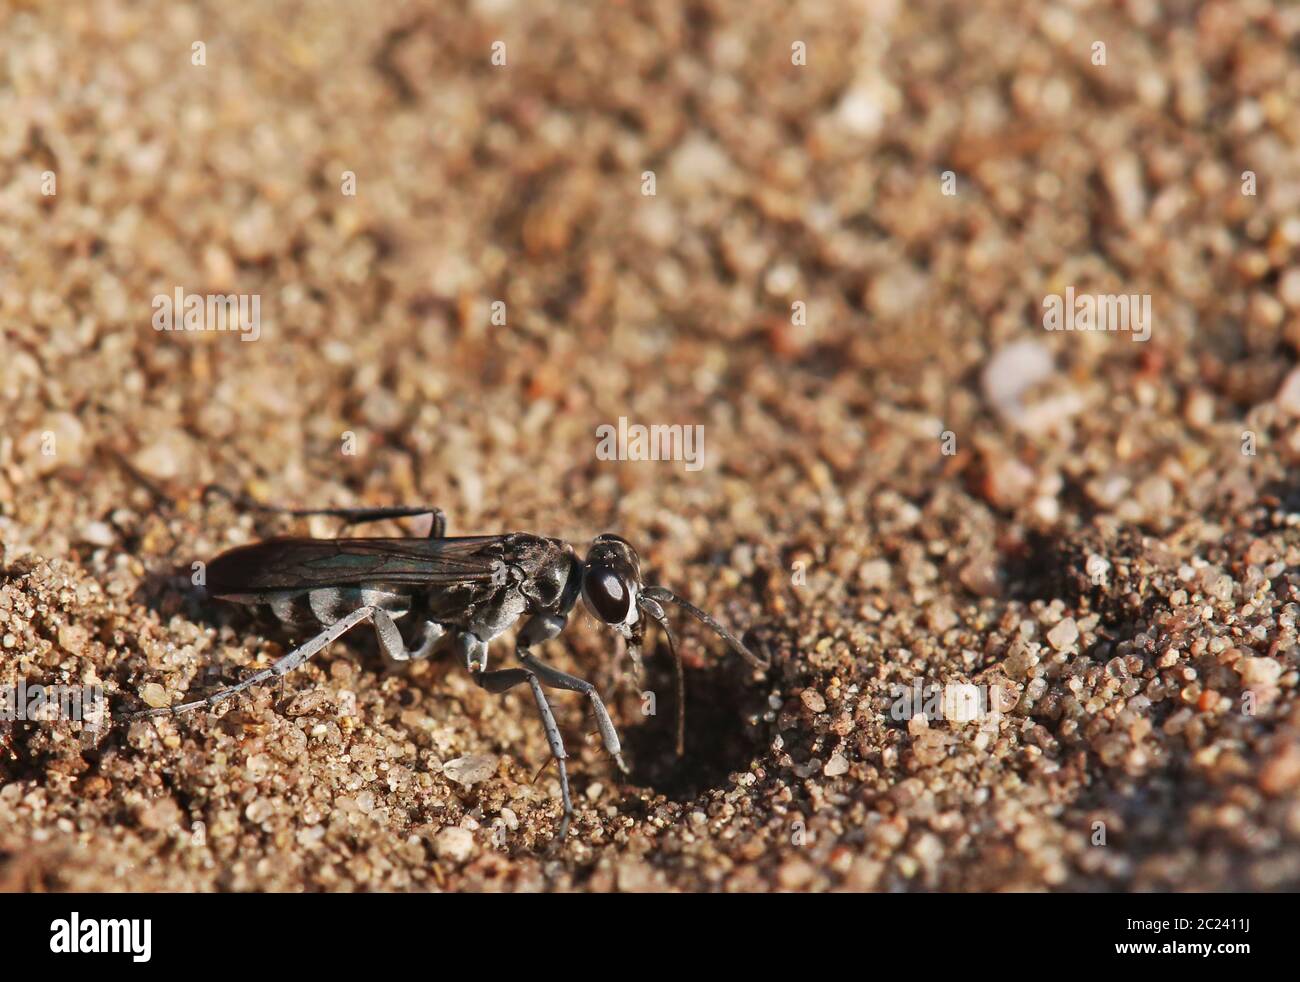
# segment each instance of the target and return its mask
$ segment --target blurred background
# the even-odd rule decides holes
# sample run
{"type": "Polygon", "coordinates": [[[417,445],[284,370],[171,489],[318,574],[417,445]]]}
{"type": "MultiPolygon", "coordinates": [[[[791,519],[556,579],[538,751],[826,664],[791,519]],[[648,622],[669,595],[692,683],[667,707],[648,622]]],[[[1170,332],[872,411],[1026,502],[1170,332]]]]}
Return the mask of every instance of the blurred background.
{"type": "Polygon", "coordinates": [[[0,494],[2,679],[96,679],[132,705],[146,682],[177,696],[263,662],[275,649],[240,623],[210,622],[176,570],[273,529],[197,498],[210,480],[286,506],[433,503],[447,510],[452,534],[526,529],[576,540],[611,529],[636,542],[654,577],[772,644],[780,666],[757,682],[690,631],[688,681],[701,705],[692,765],[675,765],[665,727],[642,721],[609,637],[586,621],[551,654],[615,692],[640,763],[624,786],[590,744],[580,699],[562,705],[583,815],[563,868],[545,870],[527,846],[546,838],[552,777],[527,785],[546,748],[524,697],[485,697],[446,663],[394,678],[340,645],[295,679],[296,688],[355,693],[362,709],[353,728],[331,708],[287,718],[265,692],[241,724],[193,721],[105,736],[91,753],[57,729],[15,726],[0,744],[0,841],[9,886],[102,888],[115,864],[132,863],[141,888],[1026,889],[1269,888],[1300,883],[1300,711],[1295,704],[1300,427],[1300,9],[1256,0],[1088,2],[757,2],[39,3],[0,5],[0,494]],[[890,686],[917,678],[1002,686],[1014,710],[978,727],[890,720],[890,686]],[[1067,290],[1151,297],[1151,338],[1044,331],[1043,298],[1067,290]],[[705,466],[598,460],[595,429],[619,421],[704,426],[705,466]],[[185,293],[260,296],[260,337],[155,331],[153,298],[185,293]],[[445,762],[472,751],[501,758],[496,777],[467,789],[444,777],[445,762]],[[487,830],[505,823],[512,845],[494,849],[487,830]],[[204,844],[171,848],[200,821],[204,844]],[[374,760],[404,768],[390,783],[374,760]]]}

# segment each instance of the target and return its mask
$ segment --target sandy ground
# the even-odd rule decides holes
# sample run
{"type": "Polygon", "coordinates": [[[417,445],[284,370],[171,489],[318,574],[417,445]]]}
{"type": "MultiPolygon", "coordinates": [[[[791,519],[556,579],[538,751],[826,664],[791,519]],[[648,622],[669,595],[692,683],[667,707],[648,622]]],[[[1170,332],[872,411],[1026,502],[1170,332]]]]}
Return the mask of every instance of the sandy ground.
{"type": "Polygon", "coordinates": [[[567,841],[555,844],[558,781],[527,693],[482,693],[450,656],[393,671],[360,634],[219,712],[89,731],[81,722],[0,721],[0,887],[13,890],[992,890],[1276,889],[1300,886],[1300,658],[1296,630],[1300,551],[1300,9],[1250,0],[1103,2],[342,3],[99,2],[0,6],[0,683],[101,685],[115,710],[176,702],[268,664],[290,641],[190,586],[190,563],[279,530],[332,536],[338,523],[253,518],[199,492],[214,480],[280,505],[437,503],[457,533],[527,529],[584,542],[609,529],[637,543],[648,571],[776,654],[766,678],[738,664],[698,626],[680,623],[689,697],[687,759],[673,758],[671,674],[662,637],[649,653],[652,717],[616,640],[581,611],[546,657],[598,683],[621,729],[634,767],[624,780],[603,753],[584,699],[557,695],[579,810],[567,841]],[[1044,331],[1042,299],[1067,290],[1151,297],[1150,336],[1044,331]],[[260,336],[154,331],[152,298],[175,291],[260,296],[260,336]],[[706,465],[598,460],[595,429],[619,421],[703,425],[706,465]],[[896,693],[911,683],[980,685],[986,712],[900,719],[896,693]],[[117,453],[170,498],[161,501],[114,460],[117,453]]]}

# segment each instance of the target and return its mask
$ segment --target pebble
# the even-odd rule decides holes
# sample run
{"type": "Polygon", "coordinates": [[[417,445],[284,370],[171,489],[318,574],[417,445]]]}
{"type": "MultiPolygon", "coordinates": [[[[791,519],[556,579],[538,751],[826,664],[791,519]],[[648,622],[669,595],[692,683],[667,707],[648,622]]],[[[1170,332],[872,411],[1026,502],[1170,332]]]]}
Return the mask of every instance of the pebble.
{"type": "Polygon", "coordinates": [[[166,690],[160,683],[147,683],[140,689],[140,699],[148,706],[152,708],[161,708],[171,705],[166,690]]]}
{"type": "Polygon", "coordinates": [[[83,525],[80,534],[81,541],[91,545],[106,547],[111,546],[116,542],[116,535],[111,526],[103,522],[95,521],[83,525]]]}
{"type": "Polygon", "coordinates": [[[858,577],[863,587],[869,590],[882,590],[888,588],[891,578],[891,565],[886,559],[877,558],[864,562],[859,568],[858,577]]]}
{"type": "Polygon", "coordinates": [[[151,802],[140,811],[139,822],[143,827],[157,831],[169,831],[177,827],[180,823],[182,816],[181,810],[175,801],[169,797],[164,797],[151,802]]]}
{"type": "Polygon", "coordinates": [[[1025,393],[1052,377],[1055,371],[1054,359],[1049,349],[1037,340],[1020,340],[1001,347],[987,361],[981,375],[981,385],[984,397],[999,413],[1014,424],[1025,412],[1020,400],[1025,393]]]}
{"type": "Polygon", "coordinates": [[[1184,417],[1188,424],[1198,429],[1206,429],[1214,423],[1215,402],[1212,394],[1204,389],[1198,389],[1190,393],[1184,405],[1184,417]]]}
{"type": "Polygon", "coordinates": [[[263,753],[250,756],[245,765],[245,774],[248,779],[253,782],[261,781],[270,773],[274,765],[274,759],[268,754],[263,753]]]}
{"type": "Polygon", "coordinates": [[[988,478],[986,486],[986,495],[991,504],[1005,508],[1013,508],[1021,504],[1027,499],[1035,484],[1035,474],[1033,470],[1008,454],[1004,453],[996,453],[988,462],[988,478]]]}
{"type": "Polygon", "coordinates": [[[1121,152],[1108,156],[1102,167],[1103,181],[1109,193],[1117,214],[1123,224],[1131,226],[1139,222],[1146,210],[1147,196],[1142,177],[1142,164],[1134,152],[1121,152]]]}
{"type": "Polygon", "coordinates": [[[959,573],[959,579],[963,586],[977,596],[986,597],[996,597],[1001,593],[1002,587],[995,561],[982,557],[973,560],[962,567],[959,573]]]}
{"type": "Polygon", "coordinates": [[[981,374],[981,387],[986,400],[1010,427],[1027,433],[1040,434],[1055,430],[1083,409],[1082,399],[1072,387],[1062,381],[1031,399],[1029,394],[1057,376],[1052,352],[1038,340],[1020,340],[1005,345],[989,358],[981,374]]]}
{"type": "Polygon", "coordinates": [[[1300,417],[1300,366],[1291,370],[1286,377],[1274,398],[1274,402],[1280,410],[1294,417],[1300,417]]]}
{"type": "Polygon", "coordinates": [[[167,430],[160,434],[147,446],[135,454],[131,463],[145,475],[160,479],[175,479],[192,466],[195,450],[193,440],[180,430],[167,430]]]}
{"type": "Polygon", "coordinates": [[[1245,686],[1270,686],[1275,685],[1282,673],[1282,665],[1274,659],[1265,657],[1248,657],[1238,660],[1235,666],[1245,686]]]}
{"type": "Polygon", "coordinates": [[[1147,516],[1153,517],[1165,515],[1173,504],[1175,497],[1174,489],[1170,481],[1160,476],[1152,476],[1142,481],[1137,487],[1135,492],[1138,502],[1147,516]]]}
{"type": "Polygon", "coordinates": [[[823,772],[824,776],[832,778],[840,776],[848,772],[850,765],[849,760],[839,753],[834,753],[823,768],[823,772]]]}
{"type": "Polygon", "coordinates": [[[783,863],[778,870],[778,878],[781,888],[788,890],[799,890],[806,889],[813,881],[816,875],[816,870],[812,865],[801,859],[793,858],[783,863]]]}
{"type": "Polygon", "coordinates": [[[448,761],[442,766],[443,773],[448,779],[460,784],[467,788],[490,778],[495,774],[499,763],[499,757],[491,754],[477,754],[458,757],[448,761]]]}
{"type": "Polygon", "coordinates": [[[1294,311],[1300,309],[1300,266],[1292,266],[1281,273],[1278,283],[1278,298],[1286,307],[1294,311]]]}
{"type": "Polygon", "coordinates": [[[60,646],[71,654],[78,655],[82,654],[85,650],[89,640],[89,633],[84,627],[74,624],[65,624],[59,628],[58,638],[60,646]]]}
{"type": "Polygon", "coordinates": [[[668,175],[673,183],[679,187],[688,190],[699,189],[708,185],[723,182],[732,170],[731,162],[721,147],[702,133],[694,133],[682,142],[670,158],[668,175]]]}
{"type": "Polygon", "coordinates": [[[877,136],[882,130],[887,115],[896,108],[899,102],[899,94],[888,83],[873,77],[854,84],[844,92],[835,110],[835,120],[853,135],[868,138],[877,136]]]}
{"type": "Polygon", "coordinates": [[[1300,745],[1293,742],[1285,745],[1281,751],[1271,756],[1260,771],[1259,786],[1268,795],[1281,795],[1289,792],[1300,786],[1300,745]]]}
{"type": "Polygon", "coordinates": [[[1076,623],[1071,617],[1063,619],[1047,633],[1046,638],[1049,644],[1058,651],[1065,651],[1074,647],[1079,637],[1079,631],[1076,623]]]}
{"type": "Polygon", "coordinates": [[[802,692],[800,698],[804,705],[809,711],[819,714],[825,712],[827,708],[827,704],[824,698],[819,692],[814,689],[808,688],[802,692]]]}
{"type": "Polygon", "coordinates": [[[264,798],[257,798],[248,804],[245,810],[245,817],[254,824],[260,825],[269,819],[274,813],[274,806],[271,800],[264,798]]]}
{"type": "Polygon", "coordinates": [[[435,837],[433,845],[435,855],[441,859],[459,864],[466,862],[474,855],[476,845],[473,833],[466,829],[457,827],[449,827],[441,830],[435,837]]]}

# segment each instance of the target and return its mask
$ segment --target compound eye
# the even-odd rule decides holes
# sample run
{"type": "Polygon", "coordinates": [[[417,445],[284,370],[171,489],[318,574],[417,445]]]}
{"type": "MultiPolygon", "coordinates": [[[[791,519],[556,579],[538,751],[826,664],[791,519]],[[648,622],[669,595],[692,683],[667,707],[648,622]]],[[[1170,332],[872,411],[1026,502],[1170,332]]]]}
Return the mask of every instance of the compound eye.
{"type": "Polygon", "coordinates": [[[605,623],[618,624],[625,622],[631,613],[632,598],[628,587],[624,580],[607,567],[593,566],[587,572],[584,578],[583,594],[588,604],[605,623]]]}

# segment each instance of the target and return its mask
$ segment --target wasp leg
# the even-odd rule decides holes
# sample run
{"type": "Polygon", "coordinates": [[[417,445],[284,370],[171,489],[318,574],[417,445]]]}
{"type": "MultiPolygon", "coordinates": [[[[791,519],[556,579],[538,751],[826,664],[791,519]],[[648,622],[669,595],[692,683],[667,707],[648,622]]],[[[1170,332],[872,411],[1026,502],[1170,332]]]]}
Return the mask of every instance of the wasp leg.
{"type": "Polygon", "coordinates": [[[272,678],[281,677],[305,662],[353,627],[382,613],[387,617],[378,607],[363,606],[337,621],[318,635],[287,654],[268,667],[235,685],[219,691],[203,699],[175,706],[159,708],[127,714],[118,718],[125,721],[162,716],[173,716],[203,707],[211,707],[255,685],[272,678]]]}
{"type": "Polygon", "coordinates": [[[204,494],[216,493],[228,498],[241,508],[265,513],[289,515],[294,517],[327,516],[344,519],[345,527],[379,520],[429,515],[432,520],[428,538],[437,539],[445,537],[447,523],[445,513],[437,506],[399,506],[368,508],[346,508],[296,509],[262,504],[244,495],[233,492],[219,485],[214,484],[206,486],[204,494]]]}
{"type": "Polygon", "coordinates": [[[325,514],[343,518],[345,528],[353,525],[393,518],[414,517],[428,515],[431,520],[430,530],[426,537],[430,539],[438,539],[446,537],[447,520],[444,512],[436,506],[394,506],[368,509],[337,509],[317,511],[301,511],[293,513],[299,516],[308,516],[314,514],[325,514]]]}
{"type": "Polygon", "coordinates": [[[403,662],[420,660],[429,656],[437,643],[446,633],[446,626],[433,621],[424,621],[419,645],[413,649],[408,647],[392,617],[386,611],[379,609],[374,616],[374,628],[382,651],[391,662],[403,662]]]}
{"type": "Polygon", "coordinates": [[[579,692],[587,696],[592,705],[598,728],[607,751],[613,758],[622,772],[626,774],[629,770],[621,754],[621,745],[619,737],[606,708],[596,688],[592,683],[554,668],[539,660],[530,653],[526,652],[520,656],[521,663],[536,674],[545,686],[579,692]]]}
{"type": "Polygon", "coordinates": [[[473,678],[476,684],[490,692],[500,693],[526,682],[531,686],[552,755],[557,763],[560,780],[564,813],[557,838],[562,839],[566,836],[573,810],[565,761],[567,756],[558,727],[537,675],[527,669],[502,669],[489,672],[473,672],[473,678]]]}
{"type": "Polygon", "coordinates": [[[472,674],[486,672],[488,663],[488,643],[479,638],[471,632],[466,631],[457,636],[456,643],[458,648],[464,658],[467,670],[472,674]]]}
{"type": "Polygon", "coordinates": [[[536,614],[528,620],[519,633],[516,656],[521,663],[536,674],[545,686],[583,693],[589,698],[606,749],[625,774],[628,770],[621,756],[621,743],[607,710],[595,686],[585,680],[558,670],[537,659],[529,649],[557,636],[565,627],[566,617],[554,614],[536,614]]]}

